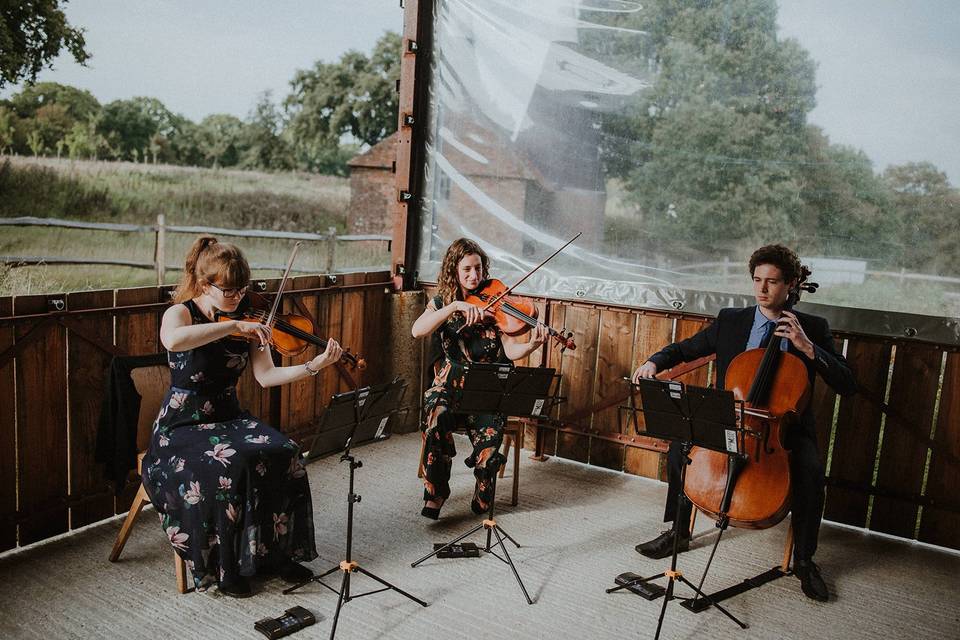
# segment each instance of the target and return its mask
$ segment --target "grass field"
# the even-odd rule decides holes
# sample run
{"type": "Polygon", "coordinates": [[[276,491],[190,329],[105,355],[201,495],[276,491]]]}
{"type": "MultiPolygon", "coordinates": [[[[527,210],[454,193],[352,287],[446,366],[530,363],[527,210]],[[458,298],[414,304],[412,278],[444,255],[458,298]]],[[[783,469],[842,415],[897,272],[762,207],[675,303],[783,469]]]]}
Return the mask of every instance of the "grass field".
{"type": "MultiPolygon", "coordinates": [[[[348,179],[299,173],[269,173],[110,162],[73,162],[65,160],[0,157],[0,217],[32,216],[101,222],[155,224],[158,214],[164,214],[167,224],[325,233],[330,226],[343,233],[350,198],[348,179]]],[[[113,259],[152,262],[155,238],[153,233],[126,233],[33,227],[4,227],[0,233],[0,255],[113,259]]],[[[40,265],[28,267],[0,267],[0,295],[16,295],[154,284],[155,272],[125,267],[40,265]]],[[[388,267],[389,255],[385,242],[337,243],[334,266],[337,271],[388,267]]],[[[251,263],[285,264],[293,241],[286,240],[236,238],[251,263]]],[[[327,244],[306,242],[301,251],[296,266],[316,272],[324,272],[327,261],[327,244]]],[[[182,264],[183,255],[195,237],[182,234],[167,235],[166,264],[182,264]]],[[[167,282],[175,282],[180,272],[167,271],[167,282]]],[[[269,271],[254,274],[258,276],[278,275],[269,271]]]]}

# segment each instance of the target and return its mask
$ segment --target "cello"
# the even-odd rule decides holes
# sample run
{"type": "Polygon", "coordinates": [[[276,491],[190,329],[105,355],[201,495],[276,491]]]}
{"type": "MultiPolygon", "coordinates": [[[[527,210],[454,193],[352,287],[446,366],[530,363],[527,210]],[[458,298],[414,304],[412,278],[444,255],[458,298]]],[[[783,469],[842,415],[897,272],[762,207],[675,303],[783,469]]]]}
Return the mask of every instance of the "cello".
{"type": "MultiPolygon", "coordinates": [[[[686,475],[685,494],[694,506],[717,520],[717,526],[723,529],[729,524],[746,529],[763,529],[777,525],[790,511],[791,484],[788,451],[785,446],[786,436],[806,408],[811,392],[806,365],[798,356],[780,350],[780,336],[772,335],[766,347],[747,350],[735,357],[728,366],[725,378],[725,388],[732,391],[735,399],[743,402],[741,429],[738,433],[739,454],[727,454],[693,446],[689,456],[691,463],[686,475]]],[[[801,291],[815,292],[818,284],[805,282],[811,271],[804,266],[797,284],[789,293],[786,309],[790,310],[799,300],[801,291]]]]}

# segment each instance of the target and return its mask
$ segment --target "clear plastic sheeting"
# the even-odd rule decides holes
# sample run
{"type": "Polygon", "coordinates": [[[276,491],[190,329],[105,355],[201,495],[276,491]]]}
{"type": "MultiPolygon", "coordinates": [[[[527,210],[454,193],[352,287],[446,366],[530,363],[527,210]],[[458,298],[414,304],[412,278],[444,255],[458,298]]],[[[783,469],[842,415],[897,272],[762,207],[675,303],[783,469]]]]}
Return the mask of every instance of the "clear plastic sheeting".
{"type": "Polygon", "coordinates": [[[871,315],[853,309],[882,310],[882,333],[956,342],[960,302],[960,195],[933,163],[914,162],[877,171],[864,152],[834,142],[808,116],[817,103],[816,61],[800,41],[780,35],[776,1],[737,2],[493,0],[444,0],[434,3],[434,38],[418,271],[421,280],[435,281],[445,247],[459,236],[474,238],[491,254],[495,275],[509,284],[580,231],[582,237],[520,287],[525,293],[712,314],[725,305],[751,303],[747,258],[756,247],[776,241],[795,247],[822,287],[814,299],[820,312],[862,332],[871,315]]]}

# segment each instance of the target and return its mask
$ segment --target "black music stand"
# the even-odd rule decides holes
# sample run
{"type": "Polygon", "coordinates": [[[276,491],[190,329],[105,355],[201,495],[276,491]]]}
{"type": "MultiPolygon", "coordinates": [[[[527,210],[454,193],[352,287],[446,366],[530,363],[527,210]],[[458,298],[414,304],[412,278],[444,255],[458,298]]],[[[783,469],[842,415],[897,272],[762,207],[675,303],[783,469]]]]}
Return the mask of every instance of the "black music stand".
{"type": "MultiPolygon", "coordinates": [[[[734,397],[730,391],[686,386],[679,382],[642,379],[638,385],[643,405],[642,409],[631,407],[634,412],[644,412],[646,428],[645,435],[680,442],[682,459],[678,501],[687,500],[684,490],[686,477],[686,469],[690,462],[689,454],[693,446],[697,446],[739,456],[739,440],[734,397]]],[[[670,568],[662,573],[647,577],[626,581],[605,591],[610,593],[642,585],[665,576],[668,581],[654,639],[659,638],[668,602],[674,599],[675,582],[680,581],[694,591],[697,596],[714,607],[744,629],[748,626],[700,590],[702,585],[694,586],[677,568],[680,519],[675,517],[673,549],[670,568]]],[[[730,488],[729,484],[723,503],[728,505],[730,488]]]]}
{"type": "MultiPolygon", "coordinates": [[[[555,378],[555,369],[543,367],[516,367],[510,364],[480,364],[472,363],[466,365],[463,386],[460,399],[452,410],[457,413],[498,414],[505,420],[507,416],[520,417],[540,417],[548,412],[556,401],[556,393],[550,394],[555,378]]],[[[495,468],[492,472],[493,493],[486,518],[478,525],[412,563],[410,567],[415,567],[428,559],[441,553],[482,529],[486,529],[486,543],[483,550],[509,566],[528,604],[534,604],[507,550],[504,537],[520,549],[520,544],[497,523],[494,516],[495,510],[497,473],[495,468]],[[502,558],[494,549],[499,546],[503,553],[502,558]],[[494,536],[498,539],[496,544],[491,543],[494,536]]]]}
{"type": "Polygon", "coordinates": [[[379,441],[389,437],[392,420],[400,410],[399,406],[405,393],[406,383],[398,378],[389,383],[363,388],[333,396],[318,425],[306,458],[307,463],[324,455],[341,451],[340,462],[349,462],[349,487],[347,497],[348,511],[345,559],[325,572],[284,590],[282,594],[289,594],[312,582],[316,582],[338,594],[338,601],[329,639],[334,638],[341,609],[344,603],[356,598],[389,590],[393,590],[425,607],[427,603],[393,585],[360,566],[352,557],[354,503],[361,502],[361,496],[354,491],[355,470],[362,467],[362,462],[351,455],[351,447],[360,444],[379,441]],[[354,595],[350,593],[351,575],[356,571],[382,584],[383,588],[354,595]],[[323,582],[323,578],[337,571],[343,571],[341,587],[337,590],[323,582]]]}

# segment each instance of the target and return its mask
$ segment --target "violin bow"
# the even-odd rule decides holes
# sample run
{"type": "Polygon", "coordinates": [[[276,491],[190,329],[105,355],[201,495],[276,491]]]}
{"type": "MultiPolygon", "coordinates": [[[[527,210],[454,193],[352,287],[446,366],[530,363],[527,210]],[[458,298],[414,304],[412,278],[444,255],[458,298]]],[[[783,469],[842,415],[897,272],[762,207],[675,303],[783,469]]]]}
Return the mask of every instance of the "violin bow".
{"type": "MultiPolygon", "coordinates": [[[[292,250],[286,267],[269,313],[263,324],[271,328],[279,307],[282,295],[296,256],[299,249],[303,241],[297,241],[292,250]]],[[[260,345],[260,350],[264,350],[264,345],[260,345]]]]}
{"type": "Polygon", "coordinates": [[[582,235],[582,231],[578,233],[539,264],[529,271],[515,283],[500,293],[493,297],[481,311],[481,313],[485,312],[514,289],[545,264],[582,235]]]}

